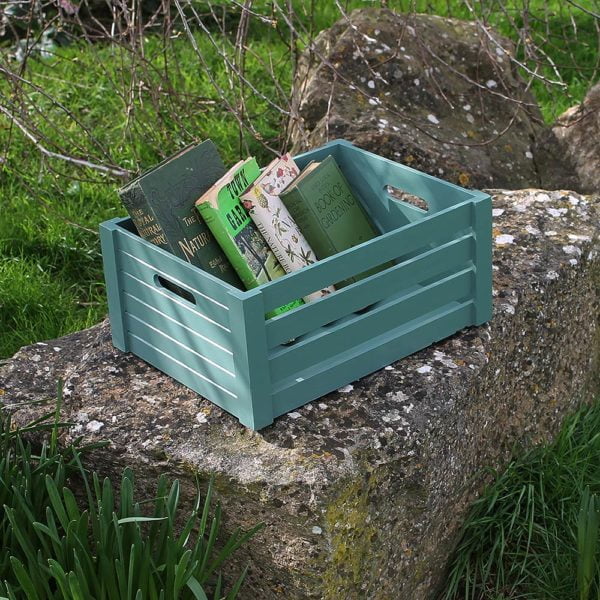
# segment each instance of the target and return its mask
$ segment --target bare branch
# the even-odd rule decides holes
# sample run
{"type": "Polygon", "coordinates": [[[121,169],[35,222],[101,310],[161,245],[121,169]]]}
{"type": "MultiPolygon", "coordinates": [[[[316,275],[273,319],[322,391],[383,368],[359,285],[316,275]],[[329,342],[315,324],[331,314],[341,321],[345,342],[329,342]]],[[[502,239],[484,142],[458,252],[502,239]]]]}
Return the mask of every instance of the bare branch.
{"type": "Polygon", "coordinates": [[[0,111],[7,116],[10,121],[20,129],[23,133],[35,146],[42,154],[50,158],[54,158],[80,166],[96,170],[123,178],[129,175],[130,171],[113,167],[109,167],[93,163],[84,159],[80,159],[51,151],[45,148],[35,136],[29,131],[27,127],[8,110],[4,106],[0,105],[0,111]]]}

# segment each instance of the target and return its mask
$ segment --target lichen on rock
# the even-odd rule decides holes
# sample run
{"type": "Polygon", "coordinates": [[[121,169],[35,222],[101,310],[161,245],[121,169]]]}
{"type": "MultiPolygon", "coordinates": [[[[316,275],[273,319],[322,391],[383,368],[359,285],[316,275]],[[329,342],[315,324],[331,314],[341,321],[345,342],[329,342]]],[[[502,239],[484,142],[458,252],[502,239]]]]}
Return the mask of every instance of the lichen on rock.
{"type": "Polygon", "coordinates": [[[292,115],[292,137],[295,152],[315,147],[333,139],[343,138],[362,148],[466,187],[497,187],[510,188],[547,187],[579,190],[581,184],[569,156],[559,150],[555,133],[544,124],[539,107],[528,86],[519,76],[513,59],[515,52],[513,42],[490,29],[473,22],[421,14],[399,14],[387,9],[366,8],[354,11],[320,34],[300,58],[293,90],[292,115]]]}
{"type": "Polygon", "coordinates": [[[89,466],[113,476],[126,466],[134,466],[139,483],[150,495],[157,473],[164,472],[182,481],[182,503],[193,504],[195,480],[214,476],[227,530],[264,521],[267,526],[234,556],[227,568],[235,575],[249,561],[251,569],[240,597],[254,600],[348,598],[429,600],[444,578],[446,561],[469,506],[485,483],[485,468],[503,468],[515,450],[547,440],[557,431],[563,418],[600,388],[600,205],[598,198],[565,191],[524,190],[512,191],[492,190],[494,210],[494,316],[486,326],[472,327],[294,411],[258,433],[242,427],[236,419],[132,355],[123,353],[112,347],[108,322],[51,342],[28,346],[0,365],[1,401],[14,412],[16,423],[25,423],[49,408],[24,402],[54,399],[57,378],[65,379],[64,420],[75,424],[62,434],[65,443],[81,435],[84,442],[109,439],[109,446],[90,455],[89,466]]]}

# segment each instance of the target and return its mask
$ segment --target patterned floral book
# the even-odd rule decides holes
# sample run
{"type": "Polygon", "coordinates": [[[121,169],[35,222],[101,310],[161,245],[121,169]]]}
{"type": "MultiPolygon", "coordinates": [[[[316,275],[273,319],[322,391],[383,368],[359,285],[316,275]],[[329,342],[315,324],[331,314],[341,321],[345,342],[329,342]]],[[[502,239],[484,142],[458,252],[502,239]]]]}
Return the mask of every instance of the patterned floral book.
{"type": "MultiPolygon", "coordinates": [[[[317,260],[313,251],[285,206],[279,198],[279,193],[289,185],[301,172],[289,154],[285,154],[280,158],[273,160],[247,190],[240,197],[243,205],[286,272],[292,272],[313,263],[317,260]]],[[[312,293],[304,298],[305,302],[313,301],[334,292],[333,285],[312,293]]]]}

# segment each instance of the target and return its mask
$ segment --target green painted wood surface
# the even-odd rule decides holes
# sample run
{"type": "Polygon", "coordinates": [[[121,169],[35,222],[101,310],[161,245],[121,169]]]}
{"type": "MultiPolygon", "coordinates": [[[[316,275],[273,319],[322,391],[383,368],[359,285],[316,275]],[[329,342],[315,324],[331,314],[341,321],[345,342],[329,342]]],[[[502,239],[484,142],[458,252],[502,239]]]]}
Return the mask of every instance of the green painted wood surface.
{"type": "Polygon", "coordinates": [[[160,346],[160,340],[151,341],[142,339],[134,334],[129,334],[129,344],[131,352],[175,379],[227,411],[237,416],[240,400],[235,393],[209,382],[205,375],[196,369],[194,365],[189,365],[172,356],[160,346]]]}
{"type": "Polygon", "coordinates": [[[381,303],[367,312],[355,315],[351,320],[331,326],[321,333],[300,341],[288,348],[283,347],[270,356],[271,376],[275,382],[297,374],[302,375],[303,370],[312,366],[329,360],[350,348],[358,347],[366,343],[372,338],[385,334],[390,329],[390,323],[402,324],[417,318],[421,315],[442,308],[450,302],[468,298],[472,293],[474,277],[472,267],[445,278],[395,300],[381,303]]]}
{"type": "Polygon", "coordinates": [[[177,278],[172,277],[163,269],[158,269],[146,261],[142,261],[128,252],[120,251],[119,256],[119,261],[122,270],[148,286],[157,287],[168,295],[181,299],[185,302],[190,302],[171,289],[167,288],[157,277],[162,277],[164,281],[176,284],[191,294],[194,300],[192,304],[196,307],[196,312],[211,321],[227,327],[229,322],[228,307],[218,302],[177,278]]]}
{"type": "Polygon", "coordinates": [[[451,335],[464,326],[464,322],[469,319],[472,311],[472,301],[465,304],[453,306],[432,316],[426,315],[398,328],[391,329],[388,333],[373,339],[363,347],[349,349],[344,353],[332,358],[328,363],[316,366],[312,372],[280,383],[273,392],[273,415],[278,416],[296,408],[297,397],[308,397],[317,398],[327,393],[377,370],[401,358],[424,348],[433,343],[451,335]]]}
{"type": "Polygon", "coordinates": [[[236,415],[243,424],[253,429],[259,429],[273,422],[273,414],[271,398],[271,384],[269,374],[264,318],[265,308],[260,290],[256,289],[249,292],[247,298],[242,302],[234,296],[230,295],[231,328],[235,333],[234,359],[237,373],[238,395],[243,401],[238,408],[236,415]]]}
{"type": "Polygon", "coordinates": [[[122,351],[128,351],[127,336],[125,327],[122,294],[122,288],[120,278],[120,267],[118,260],[119,240],[120,236],[115,224],[119,219],[115,219],[104,224],[100,228],[101,245],[103,260],[103,266],[110,319],[113,344],[122,351]]]}
{"type": "MultiPolygon", "coordinates": [[[[125,313],[145,322],[149,327],[159,331],[167,331],[170,336],[188,348],[203,362],[210,364],[214,363],[227,372],[234,373],[233,352],[220,345],[213,340],[199,333],[196,329],[175,320],[170,317],[165,313],[157,310],[148,303],[144,303],[134,296],[125,292],[123,297],[125,313]]],[[[196,362],[193,356],[192,361],[196,362]]]]}
{"type": "Polygon", "coordinates": [[[156,286],[144,283],[124,271],[121,275],[122,285],[122,292],[146,304],[136,314],[142,314],[153,309],[171,317],[165,321],[165,327],[169,328],[174,321],[181,324],[185,327],[192,329],[202,337],[227,350],[232,351],[232,341],[233,337],[229,328],[209,320],[191,304],[173,294],[156,286]]]}
{"type": "Polygon", "coordinates": [[[290,337],[297,337],[333,321],[347,314],[352,313],[381,300],[444,272],[453,267],[458,268],[472,259],[474,240],[472,235],[466,235],[420,254],[374,276],[368,281],[361,281],[315,303],[308,304],[287,315],[277,319],[272,319],[266,323],[267,339],[269,348],[287,341],[290,337]]]}
{"type": "Polygon", "coordinates": [[[473,260],[478,275],[474,292],[475,308],[474,324],[479,325],[484,323],[492,317],[492,239],[492,205],[490,196],[481,192],[476,192],[479,201],[473,204],[473,213],[474,229],[476,233],[476,241],[473,260]]]}
{"type": "Polygon", "coordinates": [[[228,291],[233,287],[223,281],[158,247],[146,241],[122,227],[117,226],[120,234],[120,250],[132,254],[139,260],[151,264],[153,268],[174,282],[189,288],[196,290],[196,294],[218,301],[225,305],[224,300],[228,291]]]}
{"type": "Polygon", "coordinates": [[[336,142],[295,158],[300,165],[332,153],[374,220],[386,234],[251,291],[240,291],[137,237],[132,230],[128,219],[115,219],[100,226],[113,340],[118,348],[129,350],[231,413],[247,426],[258,430],[282,414],[458,331],[465,326],[482,323],[491,317],[491,197],[481,192],[466,190],[351,146],[346,142],[336,142]],[[265,321],[264,313],[331,283],[356,274],[392,259],[396,265],[320,300],[265,321]],[[426,199],[430,210],[422,211],[395,199],[386,190],[389,185],[426,199]],[[193,294],[192,302],[157,283],[157,274],[193,294]]]}
{"type": "Polygon", "coordinates": [[[133,315],[127,314],[126,323],[129,334],[151,343],[164,351],[170,356],[192,367],[208,381],[218,386],[222,386],[236,395],[235,372],[227,369],[195,348],[187,345],[185,341],[176,338],[173,331],[169,328],[169,333],[165,332],[165,327],[157,328],[147,322],[144,318],[133,315]]]}

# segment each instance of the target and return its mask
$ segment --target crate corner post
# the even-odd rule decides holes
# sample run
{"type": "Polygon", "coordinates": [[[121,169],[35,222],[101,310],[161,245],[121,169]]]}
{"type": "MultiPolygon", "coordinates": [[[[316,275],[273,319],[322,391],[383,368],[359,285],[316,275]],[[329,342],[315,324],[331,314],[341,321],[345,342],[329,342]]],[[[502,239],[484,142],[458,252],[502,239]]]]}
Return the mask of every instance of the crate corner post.
{"type": "Polygon", "coordinates": [[[492,203],[490,195],[480,192],[476,196],[473,202],[473,215],[476,245],[474,256],[475,275],[474,314],[474,325],[480,325],[491,319],[493,310],[492,303],[492,203]]]}
{"type": "Polygon", "coordinates": [[[109,316],[113,346],[124,352],[129,352],[125,322],[125,317],[122,299],[122,287],[119,275],[120,270],[118,253],[119,245],[119,231],[116,223],[121,220],[117,218],[100,224],[100,234],[104,271],[106,290],[108,302],[109,316]]]}
{"type": "Polygon", "coordinates": [[[234,360],[237,383],[236,387],[240,407],[234,414],[242,424],[254,430],[259,430],[271,424],[274,420],[270,371],[268,359],[264,304],[261,290],[255,289],[243,294],[229,292],[230,323],[234,341],[234,360]]]}

